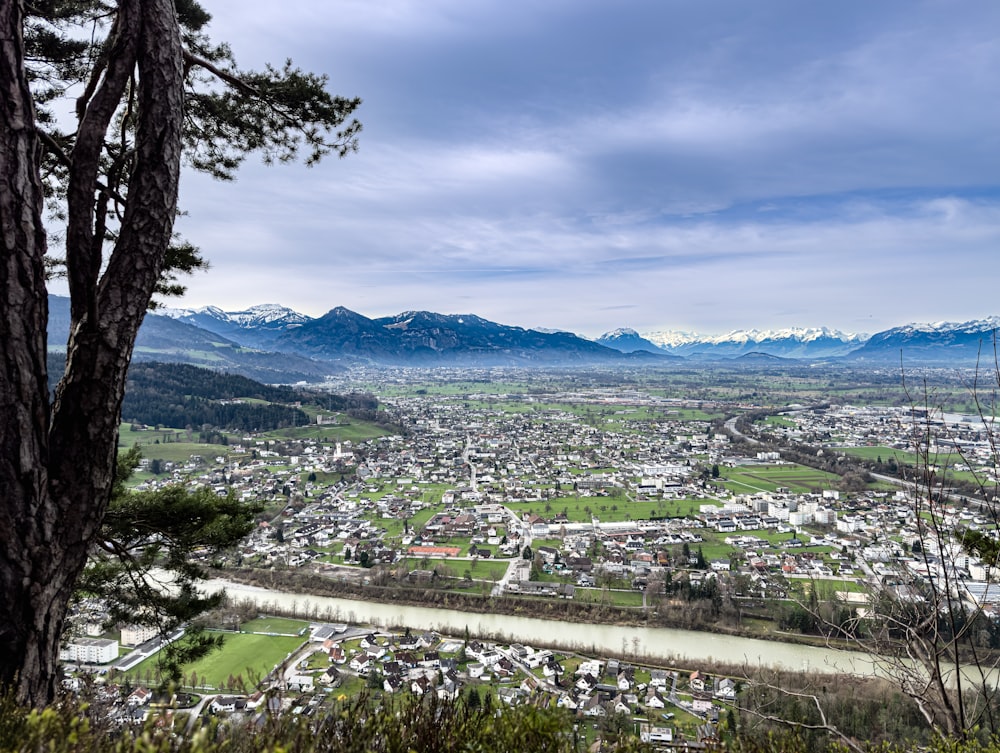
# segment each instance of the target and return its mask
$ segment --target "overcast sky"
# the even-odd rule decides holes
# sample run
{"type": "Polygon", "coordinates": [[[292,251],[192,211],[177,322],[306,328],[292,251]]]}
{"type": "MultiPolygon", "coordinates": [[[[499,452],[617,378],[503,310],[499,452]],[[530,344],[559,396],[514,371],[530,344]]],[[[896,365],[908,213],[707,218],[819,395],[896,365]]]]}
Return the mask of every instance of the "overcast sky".
{"type": "Polygon", "coordinates": [[[733,329],[819,326],[868,333],[913,321],[962,321],[1000,313],[1000,2],[982,1],[622,0],[206,0],[214,39],[230,41],[243,68],[292,59],[304,68],[328,74],[333,92],[363,98],[360,153],[312,167],[246,165],[233,185],[189,173],[182,184],[182,232],[210,258],[213,269],[190,280],[188,295],[174,306],[240,309],[259,303],[280,303],[316,317],[340,304],[372,318],[415,309],[476,314],[508,325],[564,329],[592,337],[618,327],[720,334],[733,329]]]}

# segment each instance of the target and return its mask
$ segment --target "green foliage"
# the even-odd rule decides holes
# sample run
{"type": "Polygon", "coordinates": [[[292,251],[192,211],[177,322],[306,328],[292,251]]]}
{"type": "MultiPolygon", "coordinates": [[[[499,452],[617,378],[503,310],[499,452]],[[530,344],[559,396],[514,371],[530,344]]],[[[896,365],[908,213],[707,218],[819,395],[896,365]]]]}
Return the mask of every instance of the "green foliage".
{"type": "Polygon", "coordinates": [[[781,604],[779,623],[782,630],[792,630],[806,634],[814,633],[818,627],[818,619],[814,612],[794,602],[790,602],[781,604]]]}
{"type": "MultiPolygon", "coordinates": [[[[362,100],[337,96],[327,92],[328,77],[300,70],[287,60],[280,66],[266,65],[263,71],[240,70],[228,45],[212,43],[205,31],[211,17],[196,0],[178,0],[176,5],[185,51],[184,157],[188,164],[219,179],[232,180],[236,170],[253,152],[260,154],[265,163],[293,161],[301,156],[310,166],[331,153],[341,157],[357,150],[361,124],[351,117],[362,100]]],[[[113,5],[102,0],[46,0],[28,5],[24,26],[27,71],[36,103],[36,115],[44,148],[43,170],[51,215],[64,218],[69,168],[78,133],[59,128],[56,102],[83,89],[76,108],[84,107],[96,89],[101,73],[115,62],[113,5]]],[[[119,234],[113,220],[124,204],[137,151],[134,147],[136,103],[125,97],[101,148],[102,155],[97,230],[109,242],[119,234]]],[[[185,290],[176,277],[207,266],[196,247],[176,237],[167,250],[162,274],[155,292],[161,295],[179,295],[185,290]]],[[[51,269],[56,275],[65,260],[51,259],[51,269]]]]}
{"type": "MultiPolygon", "coordinates": [[[[141,452],[134,448],[119,457],[112,499],[104,519],[97,547],[77,584],[77,597],[102,597],[107,605],[110,623],[144,624],[156,626],[164,634],[188,623],[202,613],[218,605],[223,595],[201,596],[196,588],[197,582],[206,577],[205,567],[194,555],[207,562],[217,553],[236,544],[252,530],[259,507],[238,502],[232,495],[221,497],[208,489],[190,491],[179,485],[139,493],[126,488],[126,482],[138,464],[141,452]],[[172,581],[171,589],[164,589],[159,580],[148,577],[154,568],[164,571],[172,581]]],[[[197,625],[188,624],[184,640],[172,643],[160,652],[161,673],[166,682],[180,679],[180,667],[221,645],[221,636],[204,633],[197,625]]]]}
{"type": "MultiPolygon", "coordinates": [[[[123,419],[127,422],[179,427],[208,425],[217,429],[228,429],[236,431],[262,431],[305,426],[310,423],[309,415],[290,404],[297,403],[313,405],[326,410],[341,411],[353,416],[378,416],[378,401],[370,395],[360,394],[342,395],[267,385],[239,375],[224,373],[187,364],[141,362],[130,365],[122,412],[123,419]],[[235,399],[250,400],[254,402],[221,402],[235,399]]],[[[48,367],[51,391],[65,368],[65,353],[49,353],[48,367]]],[[[315,427],[318,432],[338,434],[336,429],[315,427]]]]}
{"type": "Polygon", "coordinates": [[[290,403],[301,399],[303,394],[290,387],[266,385],[239,375],[220,373],[188,364],[146,362],[133,364],[129,372],[129,384],[131,388],[145,390],[155,386],[163,395],[187,395],[209,399],[253,398],[268,401],[290,403]]]}
{"type": "Polygon", "coordinates": [[[703,570],[708,568],[708,564],[704,554],[701,546],[699,546],[697,551],[695,567],[703,570]]]}
{"type": "MultiPolygon", "coordinates": [[[[53,753],[88,751],[99,753],[134,751],[173,753],[258,753],[279,750],[288,753],[547,753],[582,753],[589,749],[584,738],[575,731],[574,717],[560,711],[523,706],[494,713],[489,706],[439,700],[433,694],[425,699],[392,698],[375,705],[365,696],[335,707],[320,719],[286,716],[268,719],[264,725],[232,725],[216,720],[192,735],[175,735],[167,728],[159,726],[156,710],[144,728],[109,730],[96,708],[70,703],[56,705],[40,712],[19,708],[12,702],[0,702],[0,753],[44,750],[53,753]]],[[[605,739],[602,749],[626,753],[649,749],[632,737],[605,739]]]]}
{"type": "Polygon", "coordinates": [[[167,426],[207,426],[237,430],[266,430],[309,423],[308,416],[299,409],[270,403],[292,403],[302,400],[302,395],[287,387],[270,387],[238,375],[220,373],[185,364],[137,363],[130,367],[122,414],[124,421],[167,426]],[[251,398],[261,402],[229,402],[237,398],[251,398]]]}
{"type": "Polygon", "coordinates": [[[988,565],[995,568],[1000,558],[1000,541],[992,537],[989,531],[985,532],[981,530],[966,529],[962,533],[962,545],[966,551],[979,557],[988,565]]]}
{"type": "MultiPolygon", "coordinates": [[[[333,707],[321,716],[310,719],[289,714],[276,718],[262,716],[263,724],[232,724],[220,717],[188,734],[179,723],[173,730],[163,722],[172,713],[170,709],[154,709],[144,727],[113,728],[102,706],[69,699],[39,711],[20,706],[9,694],[0,698],[0,753],[25,753],[42,750],[51,753],[125,753],[132,750],[150,753],[426,753],[583,753],[589,749],[630,753],[651,750],[632,735],[616,737],[611,724],[602,724],[606,736],[593,748],[580,732],[577,718],[563,711],[523,706],[494,713],[490,706],[474,702],[470,693],[457,702],[441,701],[432,695],[424,699],[392,696],[376,704],[366,695],[333,707]]],[[[724,749],[736,753],[847,753],[844,743],[794,730],[772,729],[762,734],[731,736],[724,749]]],[[[941,738],[917,746],[896,740],[859,746],[863,751],[881,753],[1000,753],[1000,741],[941,738]]]]}
{"type": "MultiPolygon", "coordinates": [[[[188,159],[193,167],[224,180],[233,180],[234,172],[251,152],[260,152],[266,163],[294,161],[304,150],[306,164],[312,165],[326,155],[334,153],[341,157],[357,149],[357,138],[362,126],[357,120],[346,120],[361,103],[361,99],[332,96],[326,91],[327,77],[304,72],[287,60],[281,68],[267,65],[263,72],[241,71],[237,69],[228,46],[220,45],[212,49],[213,56],[224,64],[221,78],[231,86],[221,91],[205,87],[189,91],[186,105],[192,118],[200,127],[187,132],[188,159]]],[[[214,76],[202,76],[202,84],[209,84],[214,76]]]]}
{"type": "Polygon", "coordinates": [[[271,386],[237,375],[218,372],[186,364],[172,364],[150,362],[131,364],[122,411],[124,421],[167,426],[204,426],[243,431],[262,431],[306,425],[310,423],[309,415],[290,404],[297,403],[312,404],[327,410],[345,411],[351,414],[377,412],[378,401],[368,395],[340,395],[299,390],[284,386],[271,386]],[[229,402],[235,399],[244,399],[239,403],[229,402]]]}

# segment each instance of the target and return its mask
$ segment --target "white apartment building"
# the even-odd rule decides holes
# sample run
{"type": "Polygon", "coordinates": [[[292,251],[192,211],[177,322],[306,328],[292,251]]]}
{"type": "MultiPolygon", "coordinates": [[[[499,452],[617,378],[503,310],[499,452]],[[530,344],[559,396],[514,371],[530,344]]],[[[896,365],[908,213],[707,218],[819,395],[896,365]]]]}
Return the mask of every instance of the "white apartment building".
{"type": "Polygon", "coordinates": [[[75,638],[60,650],[60,660],[91,664],[106,664],[118,658],[119,644],[117,640],[94,638],[75,638]]]}

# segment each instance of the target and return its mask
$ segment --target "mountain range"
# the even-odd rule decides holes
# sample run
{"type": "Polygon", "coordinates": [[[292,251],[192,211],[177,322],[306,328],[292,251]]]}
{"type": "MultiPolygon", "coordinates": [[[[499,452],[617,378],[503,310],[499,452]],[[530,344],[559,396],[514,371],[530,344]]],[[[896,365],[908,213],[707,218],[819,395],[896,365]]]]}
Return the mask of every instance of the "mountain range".
{"type": "Polygon", "coordinates": [[[906,360],[922,362],[974,362],[995,363],[996,351],[996,336],[1000,326],[1000,317],[994,316],[988,318],[961,323],[942,322],[931,324],[909,324],[872,335],[862,346],[849,354],[848,358],[854,361],[877,361],[884,358],[887,353],[896,355],[897,361],[901,353],[906,360]]]}
{"type": "MultiPolygon", "coordinates": [[[[280,305],[268,304],[228,313],[214,306],[196,309],[160,309],[146,316],[137,341],[135,359],[192,363],[242,374],[265,382],[314,381],[355,364],[403,366],[545,366],[593,364],[626,365],[714,362],[736,365],[758,365],[791,358],[798,361],[899,364],[901,355],[908,364],[974,364],[981,353],[992,353],[993,334],[1000,326],[1000,317],[961,323],[910,324],[867,336],[847,334],[831,329],[739,330],[718,337],[666,331],[641,334],[631,329],[616,329],[592,341],[569,332],[505,326],[472,314],[448,315],[416,310],[374,320],[340,306],[315,319],[280,305]]],[[[68,299],[54,296],[50,300],[49,338],[55,350],[64,349],[69,320],[68,299]]]]}
{"type": "Polygon", "coordinates": [[[813,359],[845,356],[865,344],[869,336],[861,334],[848,334],[825,328],[791,328],[779,330],[739,330],[718,336],[701,336],[690,333],[670,332],[653,332],[646,335],[647,339],[667,352],[693,358],[729,358],[755,353],[760,353],[787,358],[800,358],[813,359]]]}
{"type": "Polygon", "coordinates": [[[248,346],[266,348],[319,360],[366,361],[388,365],[473,365],[477,366],[546,365],[603,362],[628,362],[654,359],[669,360],[669,354],[633,354],[616,350],[567,332],[546,332],[498,324],[472,314],[447,315],[423,311],[409,311],[393,316],[371,319],[343,307],[334,308],[321,317],[310,319],[290,309],[274,306],[262,306],[227,315],[217,309],[175,310],[164,312],[176,321],[198,326],[248,346]]]}

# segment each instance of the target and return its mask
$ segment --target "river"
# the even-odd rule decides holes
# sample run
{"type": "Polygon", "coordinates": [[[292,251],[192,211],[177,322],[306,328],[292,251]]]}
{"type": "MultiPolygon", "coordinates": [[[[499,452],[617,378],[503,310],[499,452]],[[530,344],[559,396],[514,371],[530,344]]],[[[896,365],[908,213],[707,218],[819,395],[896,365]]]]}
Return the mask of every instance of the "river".
{"type": "Polygon", "coordinates": [[[455,610],[373,602],[286,592],[216,579],[203,584],[205,591],[214,592],[223,588],[235,601],[252,600],[265,612],[270,607],[328,621],[436,631],[453,636],[462,636],[467,630],[472,637],[500,639],[541,647],[557,647],[597,655],[609,654],[654,658],[693,668],[700,660],[746,666],[748,672],[760,667],[781,668],[790,670],[870,675],[875,673],[871,658],[862,653],[672,628],[585,624],[507,615],[468,613],[455,610]]]}

